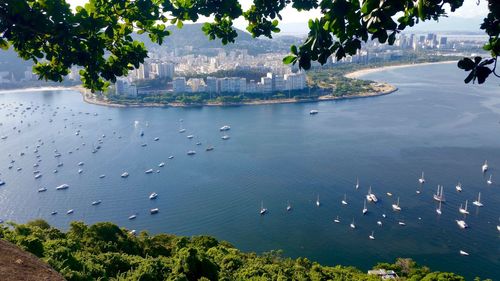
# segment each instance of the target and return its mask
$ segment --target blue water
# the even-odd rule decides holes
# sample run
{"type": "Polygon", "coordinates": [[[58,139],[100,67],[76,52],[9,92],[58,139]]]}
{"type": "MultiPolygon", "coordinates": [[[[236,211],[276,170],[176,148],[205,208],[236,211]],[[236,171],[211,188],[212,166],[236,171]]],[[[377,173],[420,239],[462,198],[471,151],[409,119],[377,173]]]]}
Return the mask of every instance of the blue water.
{"type": "Polygon", "coordinates": [[[0,219],[21,222],[41,218],[58,227],[67,228],[72,219],[88,222],[111,221],[129,229],[189,235],[209,234],[228,241],[243,250],[261,252],[279,248],[290,257],[304,256],[324,264],[354,265],[366,270],[379,261],[391,262],[397,257],[411,257],[435,270],[457,272],[469,278],[479,275],[500,280],[500,233],[496,229],[500,215],[500,101],[498,81],[492,78],[487,85],[463,85],[464,74],[453,65],[433,65],[391,70],[370,74],[366,78],[390,82],[400,88],[396,93],[381,97],[317,103],[232,107],[178,108],[109,108],[82,103],[80,94],[70,91],[53,91],[0,94],[0,135],[9,137],[0,141],[0,178],[7,183],[0,188],[0,219]],[[441,217],[436,214],[436,203],[432,198],[438,184],[443,184],[446,200],[441,217]],[[465,219],[471,228],[461,230],[454,220],[463,217],[457,209],[468,198],[470,214],[465,219]],[[363,200],[370,184],[380,203],[368,205],[369,214],[362,216],[363,200]],[[222,141],[219,127],[230,124],[230,140],[222,141]],[[479,191],[482,195],[483,209],[472,206],[479,191]],[[401,213],[394,213],[390,207],[400,197],[401,213]],[[270,212],[264,216],[258,215],[262,200],[270,212]],[[483,175],[480,168],[487,159],[491,170],[483,175]],[[56,191],[55,187],[63,183],[70,184],[69,190],[56,191]],[[90,153],[100,138],[103,142],[97,154],[90,153]],[[426,182],[421,188],[417,180],[425,170],[426,182]],[[463,193],[457,193],[454,187],[459,180],[463,186],[463,193]],[[36,180],[32,172],[39,169],[44,176],[36,180]],[[156,200],[147,199],[152,191],[160,194],[156,200]],[[187,132],[179,134],[180,118],[187,132]],[[293,211],[286,213],[287,200],[293,205],[293,211]],[[159,214],[149,215],[149,209],[158,207],[159,214]],[[309,116],[310,109],[319,109],[319,115],[309,116]],[[459,249],[471,253],[468,257],[459,256],[459,249]],[[487,185],[486,181],[491,173],[495,184],[487,185]],[[367,239],[371,231],[375,231],[376,241],[367,239]],[[125,170],[131,174],[127,179],[119,177],[125,170]],[[349,206],[340,205],[345,193],[349,206]],[[357,190],[353,187],[358,176],[361,187],[357,190]],[[354,218],[357,228],[353,230],[348,227],[354,218]],[[59,160],[53,156],[56,149],[62,154],[59,160]],[[214,145],[214,151],[205,152],[207,145],[214,145]],[[99,206],[90,205],[94,200],[103,200],[99,206]],[[186,155],[187,150],[196,150],[195,156],[186,155]],[[321,206],[316,208],[315,201],[319,194],[321,206]],[[49,191],[37,193],[39,187],[46,187],[49,191]],[[135,213],[138,219],[131,221],[127,217],[135,213]],[[40,158],[33,152],[38,143],[40,158]],[[156,170],[151,175],[143,172],[150,168],[156,170]],[[341,219],[338,225],[332,221],[337,215],[341,219]],[[74,209],[74,214],[66,215],[67,209],[74,209]],[[161,162],[167,163],[162,169],[156,166],[161,162]],[[382,227],[377,226],[378,219],[384,223],[382,227]],[[407,226],[397,225],[402,219],[407,226]],[[41,158],[38,168],[32,167],[41,158]],[[13,169],[7,168],[14,159],[13,169]],[[58,160],[65,164],[58,168],[58,160]]]}

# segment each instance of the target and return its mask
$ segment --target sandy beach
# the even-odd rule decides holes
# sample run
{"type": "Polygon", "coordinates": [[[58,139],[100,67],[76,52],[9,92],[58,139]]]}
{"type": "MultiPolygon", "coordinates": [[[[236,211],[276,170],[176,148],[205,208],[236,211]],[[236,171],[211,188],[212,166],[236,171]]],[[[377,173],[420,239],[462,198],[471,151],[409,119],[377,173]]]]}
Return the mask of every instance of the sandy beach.
{"type": "Polygon", "coordinates": [[[416,66],[430,65],[439,64],[445,64],[456,63],[456,61],[452,60],[454,61],[431,62],[427,63],[418,63],[406,64],[387,66],[372,68],[368,68],[359,70],[346,74],[345,77],[350,78],[359,78],[364,75],[385,70],[404,68],[416,66]]]}

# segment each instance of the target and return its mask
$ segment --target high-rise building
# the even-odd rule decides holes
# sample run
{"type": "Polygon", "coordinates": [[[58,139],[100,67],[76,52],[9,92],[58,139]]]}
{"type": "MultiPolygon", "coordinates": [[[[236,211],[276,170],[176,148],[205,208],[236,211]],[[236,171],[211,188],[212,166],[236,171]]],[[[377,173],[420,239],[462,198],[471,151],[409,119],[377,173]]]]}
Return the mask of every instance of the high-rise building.
{"type": "Polygon", "coordinates": [[[173,80],[172,85],[173,83],[173,89],[174,93],[182,93],[186,92],[186,81],[185,77],[175,77],[173,80]]]}
{"type": "Polygon", "coordinates": [[[158,69],[158,76],[161,78],[173,78],[175,73],[175,65],[172,63],[161,63],[157,65],[158,69]]]}
{"type": "Polygon", "coordinates": [[[217,78],[213,77],[207,77],[206,80],[206,89],[209,94],[217,94],[219,91],[219,86],[217,82],[217,78]]]}

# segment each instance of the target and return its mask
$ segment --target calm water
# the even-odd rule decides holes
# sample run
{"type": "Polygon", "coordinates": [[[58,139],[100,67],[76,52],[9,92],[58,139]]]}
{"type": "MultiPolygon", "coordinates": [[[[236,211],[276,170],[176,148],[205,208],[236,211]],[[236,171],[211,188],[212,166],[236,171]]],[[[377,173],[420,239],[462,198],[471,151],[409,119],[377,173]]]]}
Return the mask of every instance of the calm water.
{"type": "Polygon", "coordinates": [[[57,227],[67,228],[71,220],[82,220],[88,223],[111,221],[130,229],[190,235],[209,234],[228,241],[246,251],[265,251],[282,248],[287,256],[304,256],[325,264],[354,265],[366,270],[378,261],[392,261],[397,257],[411,257],[435,270],[455,271],[469,278],[479,275],[496,279],[500,276],[500,233],[496,230],[500,214],[500,101],[498,81],[492,78],[487,86],[463,85],[464,74],[453,65],[434,65],[392,70],[371,74],[367,78],[392,82],[401,89],[394,94],[375,98],[318,103],[218,108],[106,108],[83,103],[78,93],[67,91],[0,94],[0,136],[9,136],[0,142],[0,178],[7,183],[0,188],[0,219],[23,222],[41,217],[57,227]],[[441,217],[436,214],[436,203],[432,198],[438,184],[443,184],[446,200],[441,217]],[[470,214],[465,219],[471,228],[461,231],[454,221],[462,217],[457,208],[468,199],[470,214]],[[380,201],[368,205],[369,214],[362,216],[363,200],[370,184],[380,201]],[[224,142],[218,129],[225,124],[231,124],[230,139],[224,142]],[[472,206],[479,191],[482,195],[483,209],[472,206]],[[390,207],[400,197],[401,213],[394,213],[390,207]],[[491,168],[484,176],[481,172],[481,164],[487,159],[491,168]],[[270,211],[266,216],[259,216],[261,200],[270,211]],[[424,170],[427,182],[419,188],[418,179],[424,170]],[[103,142],[97,154],[90,153],[100,138],[103,142]],[[71,185],[68,190],[56,191],[55,187],[64,183],[71,185]],[[459,180],[463,186],[463,193],[457,193],[454,187],[459,180]],[[42,178],[34,179],[33,170],[41,170],[42,178]],[[149,209],[160,208],[159,215],[149,215],[149,209]],[[187,132],[178,133],[181,118],[187,132]],[[151,192],[159,193],[157,200],[147,199],[151,192]],[[293,205],[293,211],[286,213],[287,200],[293,205]],[[360,189],[354,190],[356,176],[360,179],[360,189]],[[376,241],[367,239],[371,231],[375,231],[376,241]],[[461,249],[471,253],[467,258],[459,255],[461,249]],[[313,117],[308,114],[312,108],[321,112],[313,117]],[[195,156],[186,156],[188,149],[198,151],[195,156]],[[215,151],[205,152],[207,145],[215,145],[215,151]],[[127,179],[119,177],[125,170],[131,174],[127,179]],[[340,205],[345,193],[349,206],[340,205]],[[491,173],[494,183],[487,186],[486,181],[491,173]],[[354,218],[357,228],[353,230],[348,227],[354,218]],[[90,205],[94,200],[103,200],[99,206],[90,205]],[[58,159],[53,156],[56,149],[63,155],[58,159]],[[315,201],[319,194],[321,206],[316,208],[315,201]],[[46,187],[49,191],[37,193],[39,187],[46,187]],[[138,219],[131,221],[127,217],[135,213],[138,219]],[[156,170],[151,175],[143,172],[150,168],[156,170]],[[332,221],[337,215],[341,219],[338,225],[332,221]],[[158,168],[159,162],[166,162],[165,168],[158,168]],[[68,209],[75,209],[72,215],[65,214],[68,209]],[[399,226],[397,221],[404,221],[407,226],[399,226]],[[377,226],[378,219],[384,223],[382,227],[377,226]],[[33,153],[39,143],[39,153],[33,153]],[[13,169],[7,168],[13,159],[13,169]],[[58,168],[58,160],[65,164],[58,168]]]}

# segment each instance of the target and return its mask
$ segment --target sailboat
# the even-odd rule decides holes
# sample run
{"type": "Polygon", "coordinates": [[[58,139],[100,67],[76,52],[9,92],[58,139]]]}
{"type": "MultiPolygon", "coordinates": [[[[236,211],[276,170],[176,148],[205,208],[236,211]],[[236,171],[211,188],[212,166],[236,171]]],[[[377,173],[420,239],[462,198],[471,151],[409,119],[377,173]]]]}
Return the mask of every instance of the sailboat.
{"type": "Polygon", "coordinates": [[[359,187],[359,178],[357,178],[355,188],[356,189],[360,188],[359,187]]]}
{"type": "Polygon", "coordinates": [[[443,186],[439,185],[438,186],[436,194],[433,195],[434,200],[441,202],[445,202],[443,191],[443,186]]]}
{"type": "Polygon", "coordinates": [[[398,196],[397,203],[398,204],[392,204],[392,207],[394,211],[401,211],[401,207],[399,205],[399,198],[398,196]]]}
{"type": "Polygon", "coordinates": [[[461,192],[462,190],[462,186],[460,182],[458,182],[456,186],[456,188],[457,192],[461,192]]]}
{"type": "Polygon", "coordinates": [[[436,213],[440,215],[442,214],[442,212],[441,207],[442,203],[440,200],[439,203],[438,209],[436,209],[436,213]]]}
{"type": "Polygon", "coordinates": [[[344,194],[344,199],[340,202],[344,205],[347,205],[348,204],[346,198],[346,194],[344,194]]]}
{"type": "Polygon", "coordinates": [[[370,185],[368,193],[366,196],[366,197],[369,202],[374,202],[375,204],[378,200],[374,193],[372,193],[372,190],[370,185]]]}
{"type": "Polygon", "coordinates": [[[319,194],[317,197],[316,204],[318,208],[320,205],[319,194]]]}
{"type": "Polygon", "coordinates": [[[490,176],[488,180],[487,179],[487,184],[490,185],[493,183],[492,180],[492,176],[490,173],[490,176]]]}
{"type": "Polygon", "coordinates": [[[460,205],[459,212],[463,214],[469,214],[469,211],[467,209],[468,204],[468,200],[466,200],[465,204],[465,208],[462,208],[462,205],[460,205]]]}
{"type": "Polygon", "coordinates": [[[266,214],[268,210],[265,208],[264,209],[263,201],[261,201],[260,215],[262,215],[266,214]]]}
{"type": "Polygon", "coordinates": [[[460,255],[466,256],[470,256],[468,255],[470,254],[465,251],[461,250],[459,251],[460,255]]]}
{"type": "Polygon", "coordinates": [[[483,205],[481,202],[481,194],[479,191],[478,195],[478,199],[472,203],[474,204],[474,205],[478,207],[482,207],[483,205]]]}
{"type": "MultiPolygon", "coordinates": [[[[500,224],[497,225],[497,229],[500,233],[500,224]]],[[[499,221],[500,223],[500,219],[499,217],[499,221]]]]}
{"type": "Polygon", "coordinates": [[[456,220],[457,225],[461,228],[464,229],[468,227],[468,226],[464,220],[456,220]]]}
{"type": "Polygon", "coordinates": [[[334,220],[335,223],[340,223],[340,220],[338,215],[334,220]]]}
{"type": "Polygon", "coordinates": [[[182,120],[180,120],[179,133],[183,133],[187,130],[182,127],[182,120]]]}
{"type": "Polygon", "coordinates": [[[376,239],[375,238],[374,236],[374,232],[373,230],[370,236],[369,234],[369,239],[372,240],[376,239]]]}
{"type": "Polygon", "coordinates": [[[292,209],[292,207],[289,201],[288,200],[286,210],[289,211],[293,210],[292,209]]]}
{"type": "Polygon", "coordinates": [[[424,172],[422,172],[422,174],[420,178],[418,180],[420,184],[421,184],[425,183],[424,172]]]}
{"type": "Polygon", "coordinates": [[[364,214],[365,214],[369,211],[368,210],[366,206],[366,198],[364,201],[364,206],[362,212],[364,214]]]}
{"type": "Polygon", "coordinates": [[[485,173],[488,169],[488,167],[487,160],[485,160],[484,164],[482,166],[482,172],[485,173]]]}
{"type": "Polygon", "coordinates": [[[354,217],[350,225],[350,227],[353,229],[357,228],[356,227],[354,223],[354,217]]]}

